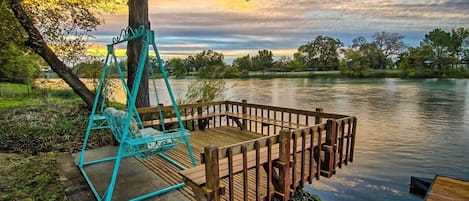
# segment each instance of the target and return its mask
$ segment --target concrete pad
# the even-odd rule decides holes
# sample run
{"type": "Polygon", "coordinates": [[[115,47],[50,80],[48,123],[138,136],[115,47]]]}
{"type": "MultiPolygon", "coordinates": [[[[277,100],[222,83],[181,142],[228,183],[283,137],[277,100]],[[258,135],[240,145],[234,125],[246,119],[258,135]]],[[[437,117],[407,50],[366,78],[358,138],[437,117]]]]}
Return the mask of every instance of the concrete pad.
{"type": "MultiPolygon", "coordinates": [[[[170,186],[162,178],[154,173],[135,158],[133,157],[130,157],[122,159],[112,200],[126,200],[170,186]]],[[[101,194],[107,189],[110,181],[114,166],[114,161],[100,163],[84,167],[86,172],[95,187],[97,191],[101,194]]],[[[116,146],[106,146],[99,148],[86,151],[85,161],[90,161],[116,155],[118,147],[116,146]]],[[[160,201],[167,200],[189,200],[178,191],[175,190],[150,199],[148,200],[156,200],[160,201]]],[[[79,159],[79,152],[73,155],[77,164],[79,159]]]]}

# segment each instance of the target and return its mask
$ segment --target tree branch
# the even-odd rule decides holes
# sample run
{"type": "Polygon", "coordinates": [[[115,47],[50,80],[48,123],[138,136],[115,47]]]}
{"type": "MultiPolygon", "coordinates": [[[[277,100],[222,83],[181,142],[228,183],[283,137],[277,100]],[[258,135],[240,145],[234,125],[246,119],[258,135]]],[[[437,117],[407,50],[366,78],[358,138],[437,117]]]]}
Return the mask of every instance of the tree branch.
{"type": "Polygon", "coordinates": [[[66,66],[57,56],[47,44],[44,39],[42,35],[39,31],[34,25],[32,20],[30,16],[26,13],[19,0],[10,0],[9,2],[10,8],[13,12],[16,18],[29,36],[26,42],[26,46],[30,47],[32,50],[44,59],[55,73],[60,77],[72,88],[74,92],[78,94],[88,107],[91,108],[93,104],[95,95],[86,87],[84,83],[80,81],[76,75],[72,73],[71,69],[66,66]]]}

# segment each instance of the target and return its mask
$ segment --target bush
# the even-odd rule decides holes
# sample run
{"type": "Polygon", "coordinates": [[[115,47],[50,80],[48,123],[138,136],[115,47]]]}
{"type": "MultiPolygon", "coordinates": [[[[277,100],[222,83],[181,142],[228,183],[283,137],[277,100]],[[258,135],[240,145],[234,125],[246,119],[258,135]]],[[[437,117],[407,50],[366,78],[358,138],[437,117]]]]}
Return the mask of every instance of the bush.
{"type": "Polygon", "coordinates": [[[50,89],[49,94],[54,97],[64,99],[71,99],[78,98],[78,96],[73,90],[67,89],[50,89]]]}
{"type": "Polygon", "coordinates": [[[302,189],[297,189],[299,190],[296,190],[293,196],[290,200],[291,201],[321,201],[320,197],[302,189]]]}
{"type": "Polygon", "coordinates": [[[36,76],[37,78],[39,71],[39,66],[35,61],[39,60],[33,55],[24,52],[16,45],[12,43],[7,43],[5,47],[0,48],[0,78],[4,81],[20,83],[31,83],[36,76]]]}
{"type": "Polygon", "coordinates": [[[197,79],[197,80],[191,83],[185,95],[185,100],[180,101],[183,103],[193,103],[197,101],[208,102],[220,97],[225,89],[225,84],[224,80],[218,79],[197,79]]]}

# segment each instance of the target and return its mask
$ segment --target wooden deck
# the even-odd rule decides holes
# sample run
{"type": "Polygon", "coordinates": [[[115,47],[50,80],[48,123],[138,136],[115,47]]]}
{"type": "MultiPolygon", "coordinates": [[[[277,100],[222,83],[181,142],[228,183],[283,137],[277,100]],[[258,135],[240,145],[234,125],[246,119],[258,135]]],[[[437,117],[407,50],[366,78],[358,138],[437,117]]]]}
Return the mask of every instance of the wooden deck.
{"type": "MultiPolygon", "coordinates": [[[[204,152],[204,147],[211,145],[221,146],[220,147],[262,137],[262,135],[246,131],[243,131],[235,127],[230,127],[226,127],[212,128],[201,131],[194,131],[190,138],[190,142],[197,160],[197,164],[200,164],[200,154],[204,152]]],[[[159,157],[155,157],[142,161],[142,163],[149,168],[156,174],[160,175],[164,179],[170,184],[175,184],[183,182],[183,179],[177,172],[181,171],[176,167],[171,165],[166,161],[159,157]]],[[[166,155],[176,160],[186,167],[191,167],[190,159],[185,146],[181,145],[175,149],[164,153],[167,154],[166,155]]],[[[187,200],[195,200],[194,194],[190,188],[187,186],[178,190],[189,199],[187,200]]],[[[238,196],[236,197],[242,198],[243,192],[237,191],[238,196]]]]}
{"type": "Polygon", "coordinates": [[[431,185],[430,189],[425,198],[425,200],[430,201],[465,201],[469,200],[469,181],[464,181],[443,176],[436,176],[432,185],[431,185]]]}
{"type": "MultiPolygon", "coordinates": [[[[353,161],[353,154],[357,121],[356,117],[336,114],[325,113],[319,108],[313,111],[284,108],[247,103],[244,99],[242,102],[226,101],[180,105],[181,117],[185,128],[192,130],[192,134],[189,138],[197,163],[197,167],[191,167],[191,162],[186,147],[182,145],[173,150],[163,153],[188,169],[182,171],[158,156],[146,160],[140,161],[170,184],[178,184],[184,182],[187,186],[178,190],[190,200],[274,200],[288,200],[292,192],[323,176],[328,178],[336,174],[337,170],[353,161]]],[[[158,108],[139,108],[140,117],[146,126],[161,127],[161,123],[158,119],[158,108]]],[[[169,128],[177,122],[172,107],[164,106],[161,110],[164,114],[164,125],[169,128]]]]}

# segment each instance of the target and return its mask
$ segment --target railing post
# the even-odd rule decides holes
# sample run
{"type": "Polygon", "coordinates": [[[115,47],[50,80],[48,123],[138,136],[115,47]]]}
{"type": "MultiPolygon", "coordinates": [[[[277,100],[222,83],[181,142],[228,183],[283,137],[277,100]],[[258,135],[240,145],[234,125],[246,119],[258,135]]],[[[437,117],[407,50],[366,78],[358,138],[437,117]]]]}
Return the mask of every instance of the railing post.
{"type": "Polygon", "coordinates": [[[326,134],[326,140],[324,148],[325,148],[325,165],[327,177],[331,177],[334,174],[335,170],[335,162],[337,146],[336,147],[337,139],[337,122],[334,120],[327,120],[327,124],[326,129],[327,129],[326,134]]]}
{"type": "Polygon", "coordinates": [[[243,127],[240,129],[245,130],[247,129],[247,108],[246,103],[247,105],[247,100],[243,99],[242,102],[242,111],[243,119],[242,121],[243,127]]]}
{"type": "Polygon", "coordinates": [[[204,188],[206,198],[210,201],[216,201],[220,200],[221,189],[220,186],[219,170],[218,153],[218,147],[212,145],[204,148],[205,158],[205,168],[206,184],[204,188]]]}
{"type": "MultiPolygon", "coordinates": [[[[322,122],[322,118],[319,113],[317,116],[315,116],[315,125],[323,123],[322,122]]],[[[314,110],[318,113],[324,112],[323,111],[323,108],[317,108],[314,110]]]]}
{"type": "Polygon", "coordinates": [[[291,134],[288,129],[284,129],[280,131],[280,135],[279,144],[280,142],[279,151],[279,159],[277,163],[279,170],[279,176],[278,185],[274,187],[276,187],[274,196],[278,199],[285,201],[289,199],[290,193],[291,178],[290,175],[290,154],[291,134]]]}
{"type": "Polygon", "coordinates": [[[350,152],[350,162],[353,162],[354,154],[355,141],[356,135],[357,118],[358,117],[353,117],[353,121],[351,122],[353,122],[351,143],[350,152]]]}

